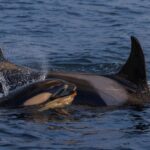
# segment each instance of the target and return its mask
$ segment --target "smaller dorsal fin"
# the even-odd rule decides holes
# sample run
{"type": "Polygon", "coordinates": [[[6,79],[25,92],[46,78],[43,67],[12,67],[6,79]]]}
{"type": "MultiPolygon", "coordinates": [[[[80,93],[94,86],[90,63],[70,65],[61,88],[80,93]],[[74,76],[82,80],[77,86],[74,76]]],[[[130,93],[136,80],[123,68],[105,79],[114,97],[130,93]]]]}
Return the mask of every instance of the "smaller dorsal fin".
{"type": "Polygon", "coordinates": [[[6,60],[3,54],[3,51],[1,47],[0,50],[0,61],[5,61],[6,60]]]}
{"type": "Polygon", "coordinates": [[[139,86],[147,85],[146,74],[145,60],[142,48],[139,42],[136,37],[131,36],[131,52],[129,57],[127,61],[123,67],[121,69],[117,75],[139,86]]]}

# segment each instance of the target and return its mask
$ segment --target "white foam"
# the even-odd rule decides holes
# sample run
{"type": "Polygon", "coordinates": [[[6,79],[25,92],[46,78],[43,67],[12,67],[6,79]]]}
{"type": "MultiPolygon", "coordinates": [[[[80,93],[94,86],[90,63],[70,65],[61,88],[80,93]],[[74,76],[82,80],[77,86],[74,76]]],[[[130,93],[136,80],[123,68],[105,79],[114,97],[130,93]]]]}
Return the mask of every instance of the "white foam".
{"type": "Polygon", "coordinates": [[[9,93],[9,88],[10,88],[8,84],[7,85],[7,81],[6,81],[2,72],[0,72],[0,82],[2,86],[3,93],[0,94],[0,97],[5,96],[7,96],[9,93]]]}

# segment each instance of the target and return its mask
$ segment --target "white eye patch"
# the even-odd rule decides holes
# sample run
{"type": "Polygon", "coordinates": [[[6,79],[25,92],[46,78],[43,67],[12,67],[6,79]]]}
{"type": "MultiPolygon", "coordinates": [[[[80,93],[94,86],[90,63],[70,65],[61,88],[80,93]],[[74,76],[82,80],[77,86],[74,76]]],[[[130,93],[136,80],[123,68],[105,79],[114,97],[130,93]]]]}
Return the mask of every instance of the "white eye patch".
{"type": "Polygon", "coordinates": [[[37,105],[45,102],[50,98],[52,94],[47,92],[43,92],[45,93],[41,93],[26,100],[23,105],[26,106],[37,105]]]}

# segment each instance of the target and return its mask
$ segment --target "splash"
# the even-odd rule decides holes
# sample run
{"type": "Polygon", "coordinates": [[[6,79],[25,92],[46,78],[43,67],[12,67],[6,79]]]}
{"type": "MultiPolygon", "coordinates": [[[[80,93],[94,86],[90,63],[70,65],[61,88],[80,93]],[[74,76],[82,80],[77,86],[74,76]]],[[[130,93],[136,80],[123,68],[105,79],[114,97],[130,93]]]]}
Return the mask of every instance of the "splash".
{"type": "Polygon", "coordinates": [[[45,80],[47,75],[47,71],[45,71],[40,74],[42,75],[40,75],[38,80],[41,81],[45,80]]]}
{"type": "Polygon", "coordinates": [[[9,86],[6,81],[2,72],[0,72],[0,82],[2,86],[2,89],[3,93],[0,93],[0,97],[5,96],[7,96],[9,93],[9,86]]]}
{"type": "Polygon", "coordinates": [[[39,50],[38,54],[37,51],[37,49],[35,49],[35,52],[33,50],[33,53],[35,53],[34,55],[34,61],[36,61],[32,63],[34,64],[38,64],[38,66],[35,66],[35,69],[39,70],[40,68],[41,72],[43,72],[44,74],[48,73],[48,67],[49,69],[48,65],[49,67],[48,62],[48,61],[46,53],[42,53],[44,52],[39,50]],[[40,59],[40,64],[39,62],[40,59]]]}

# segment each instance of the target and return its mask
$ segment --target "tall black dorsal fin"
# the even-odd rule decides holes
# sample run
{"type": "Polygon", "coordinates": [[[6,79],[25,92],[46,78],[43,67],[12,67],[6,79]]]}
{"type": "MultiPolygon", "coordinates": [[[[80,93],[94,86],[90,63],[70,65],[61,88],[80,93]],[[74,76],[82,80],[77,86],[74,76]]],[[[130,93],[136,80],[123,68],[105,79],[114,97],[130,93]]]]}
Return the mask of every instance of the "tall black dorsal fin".
{"type": "Polygon", "coordinates": [[[131,82],[132,82],[137,85],[140,86],[147,85],[146,74],[145,60],[142,48],[139,42],[136,37],[131,36],[131,52],[129,57],[127,61],[123,67],[121,69],[118,74],[120,76],[131,82]]]}

